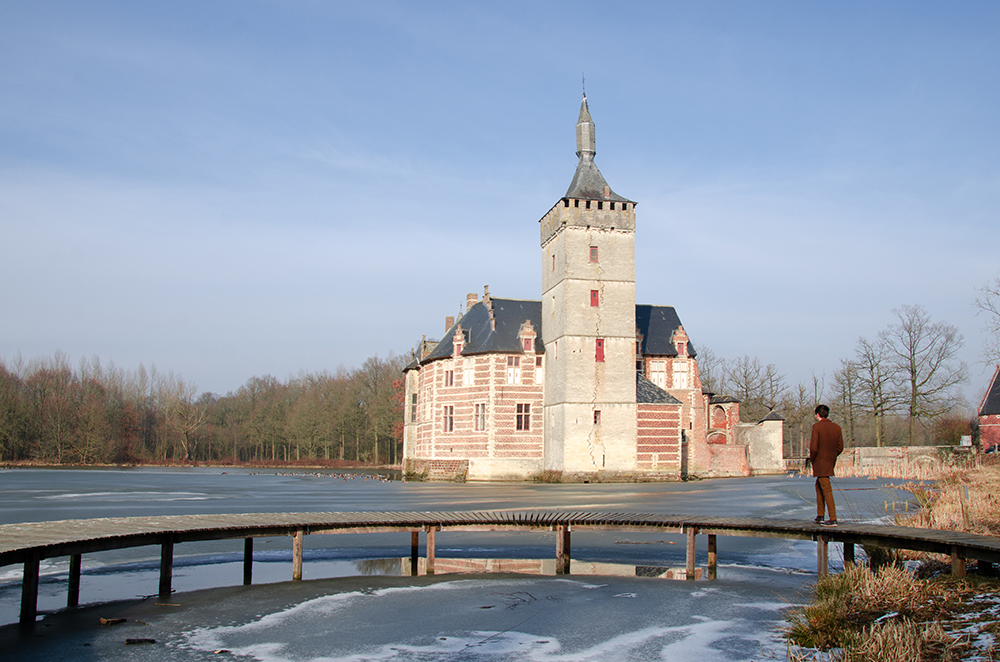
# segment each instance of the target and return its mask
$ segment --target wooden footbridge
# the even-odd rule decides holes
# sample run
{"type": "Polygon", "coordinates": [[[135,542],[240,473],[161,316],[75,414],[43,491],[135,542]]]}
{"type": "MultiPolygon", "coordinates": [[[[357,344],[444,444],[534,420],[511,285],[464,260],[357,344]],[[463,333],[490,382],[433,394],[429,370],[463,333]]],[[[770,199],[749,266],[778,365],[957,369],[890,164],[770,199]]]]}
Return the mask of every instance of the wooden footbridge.
{"type": "Polygon", "coordinates": [[[717,535],[812,540],[817,543],[818,575],[825,575],[828,567],[828,547],[831,542],[843,543],[845,563],[854,563],[855,544],[950,554],[953,574],[965,575],[966,560],[978,560],[980,571],[991,571],[993,563],[1000,563],[1000,538],[947,531],[893,526],[844,523],[833,529],[799,521],[746,518],[713,518],[646,514],[576,511],[508,511],[460,512],[362,512],[196,515],[87,519],[0,525],[0,566],[24,563],[20,626],[31,629],[36,619],[40,561],[47,558],[70,557],[67,606],[78,606],[82,554],[158,544],[161,552],[159,594],[166,597],[171,591],[174,545],[185,542],[230,539],[244,539],[243,584],[252,584],[253,538],[291,536],[293,549],[292,580],[301,580],[304,535],[397,532],[410,532],[411,571],[416,574],[420,532],[425,533],[425,573],[434,574],[436,533],[443,531],[553,531],[556,535],[556,574],[569,574],[571,531],[665,532],[686,535],[686,577],[694,580],[696,536],[707,535],[709,580],[717,576],[717,535]]]}

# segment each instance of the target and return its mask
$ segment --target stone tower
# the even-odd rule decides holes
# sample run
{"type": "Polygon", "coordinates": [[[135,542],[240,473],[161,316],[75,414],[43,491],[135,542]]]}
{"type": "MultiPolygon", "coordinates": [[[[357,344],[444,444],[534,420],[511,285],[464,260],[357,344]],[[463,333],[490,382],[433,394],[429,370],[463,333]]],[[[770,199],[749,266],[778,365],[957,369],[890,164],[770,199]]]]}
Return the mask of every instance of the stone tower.
{"type": "Polygon", "coordinates": [[[584,94],[576,130],[578,165],[566,195],[540,220],[543,268],[542,309],[546,362],[546,386],[543,400],[545,469],[570,474],[635,471],[636,467],[637,412],[636,403],[636,343],[634,251],[635,203],[613,192],[594,162],[595,148],[594,126],[584,94]]]}

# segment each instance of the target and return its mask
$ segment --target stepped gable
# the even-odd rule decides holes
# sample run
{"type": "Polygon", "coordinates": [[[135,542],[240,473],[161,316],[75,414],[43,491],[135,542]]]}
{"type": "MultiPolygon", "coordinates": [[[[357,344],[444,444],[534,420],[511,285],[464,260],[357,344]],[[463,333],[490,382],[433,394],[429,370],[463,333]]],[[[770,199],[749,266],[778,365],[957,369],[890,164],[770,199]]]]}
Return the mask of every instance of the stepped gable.
{"type": "MultiPolygon", "coordinates": [[[[677,350],[672,340],[674,332],[681,327],[681,322],[673,306],[636,305],[636,326],[641,338],[641,345],[640,350],[643,355],[677,356],[677,350]]],[[[692,343],[689,340],[687,348],[688,356],[692,358],[698,356],[692,343]]]]}
{"type": "Polygon", "coordinates": [[[637,404],[675,404],[680,405],[684,404],[668,392],[658,386],[645,377],[640,372],[636,372],[636,400],[637,404]]]}
{"type": "Polygon", "coordinates": [[[1000,366],[998,366],[995,372],[989,388],[984,398],[979,412],[979,416],[1000,415],[1000,366]]]}
{"type": "Polygon", "coordinates": [[[534,326],[536,334],[534,350],[537,355],[545,354],[541,323],[541,301],[502,299],[490,297],[473,305],[451,329],[437,346],[421,363],[425,363],[436,359],[452,357],[454,348],[453,341],[456,327],[460,326],[465,340],[461,355],[466,356],[493,352],[510,353],[524,353],[519,337],[521,326],[527,320],[534,326]]]}

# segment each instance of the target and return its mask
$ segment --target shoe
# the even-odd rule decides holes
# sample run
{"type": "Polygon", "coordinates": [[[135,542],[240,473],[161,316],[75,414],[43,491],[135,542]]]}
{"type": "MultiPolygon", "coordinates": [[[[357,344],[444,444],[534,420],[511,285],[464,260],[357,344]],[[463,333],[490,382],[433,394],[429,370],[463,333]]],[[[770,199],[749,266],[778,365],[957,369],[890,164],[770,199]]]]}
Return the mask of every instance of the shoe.
{"type": "Polygon", "coordinates": [[[818,525],[822,524],[825,518],[821,515],[814,518],[814,523],[818,525]]]}
{"type": "Polygon", "coordinates": [[[837,525],[837,520],[831,519],[829,519],[822,522],[821,521],[821,526],[828,527],[836,527],[837,525]]]}

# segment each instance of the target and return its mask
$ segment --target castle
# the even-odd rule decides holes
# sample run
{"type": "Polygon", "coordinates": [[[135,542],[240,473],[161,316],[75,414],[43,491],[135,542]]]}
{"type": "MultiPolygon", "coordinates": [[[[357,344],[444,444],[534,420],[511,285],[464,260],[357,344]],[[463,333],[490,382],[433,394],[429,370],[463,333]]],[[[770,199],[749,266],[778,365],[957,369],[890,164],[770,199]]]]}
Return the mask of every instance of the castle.
{"type": "Polygon", "coordinates": [[[405,370],[404,474],[429,479],[593,481],[676,480],[693,476],[745,475],[782,470],[782,420],[775,414],[753,425],[739,422],[739,402],[703,391],[698,369],[697,353],[673,307],[635,304],[635,249],[636,203],[613,192],[595,163],[595,129],[584,94],[576,130],[578,165],[567,193],[541,218],[542,300],[495,299],[486,287],[482,298],[470,293],[461,319],[446,318],[446,332],[441,341],[422,340],[405,370]]]}

